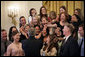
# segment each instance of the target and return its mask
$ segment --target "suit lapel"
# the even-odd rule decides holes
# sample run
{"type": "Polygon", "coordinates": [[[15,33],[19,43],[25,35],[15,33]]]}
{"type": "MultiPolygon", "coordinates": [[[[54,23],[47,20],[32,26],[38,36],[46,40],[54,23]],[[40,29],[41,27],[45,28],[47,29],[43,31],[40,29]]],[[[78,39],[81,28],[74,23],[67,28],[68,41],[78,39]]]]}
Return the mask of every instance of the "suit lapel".
{"type": "Polygon", "coordinates": [[[72,36],[69,36],[69,37],[65,43],[65,40],[62,44],[62,46],[68,45],[66,44],[69,43],[71,40],[72,36]]]}

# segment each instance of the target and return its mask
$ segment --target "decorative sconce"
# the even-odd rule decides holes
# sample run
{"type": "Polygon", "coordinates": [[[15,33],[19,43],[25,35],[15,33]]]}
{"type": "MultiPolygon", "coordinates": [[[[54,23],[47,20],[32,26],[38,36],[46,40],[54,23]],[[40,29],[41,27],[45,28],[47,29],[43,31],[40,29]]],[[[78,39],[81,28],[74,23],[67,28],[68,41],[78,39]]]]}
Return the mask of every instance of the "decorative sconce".
{"type": "Polygon", "coordinates": [[[12,20],[12,22],[16,27],[17,23],[15,19],[15,17],[19,16],[18,15],[18,8],[16,7],[9,7],[8,18],[9,16],[12,20]]]}

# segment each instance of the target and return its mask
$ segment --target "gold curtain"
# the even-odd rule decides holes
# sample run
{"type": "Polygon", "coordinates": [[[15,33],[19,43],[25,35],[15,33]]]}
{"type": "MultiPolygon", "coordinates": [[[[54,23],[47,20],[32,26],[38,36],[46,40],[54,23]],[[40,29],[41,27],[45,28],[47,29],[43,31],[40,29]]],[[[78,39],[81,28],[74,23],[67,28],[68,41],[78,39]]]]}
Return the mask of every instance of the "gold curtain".
{"type": "Polygon", "coordinates": [[[82,13],[84,17],[84,1],[43,1],[43,7],[44,5],[47,9],[47,11],[48,15],[50,11],[55,11],[58,15],[59,13],[59,8],[64,5],[67,9],[68,13],[71,15],[73,15],[74,11],[76,8],[80,8],[82,12],[82,13]]]}

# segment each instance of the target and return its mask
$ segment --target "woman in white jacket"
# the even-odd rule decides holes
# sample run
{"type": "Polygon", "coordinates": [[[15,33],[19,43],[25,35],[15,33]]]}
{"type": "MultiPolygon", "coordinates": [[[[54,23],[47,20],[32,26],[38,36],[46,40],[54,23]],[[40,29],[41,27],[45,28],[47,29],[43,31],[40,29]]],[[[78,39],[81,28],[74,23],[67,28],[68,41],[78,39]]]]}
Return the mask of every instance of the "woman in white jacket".
{"type": "Polygon", "coordinates": [[[30,14],[30,16],[28,18],[28,24],[32,21],[32,17],[34,17],[37,13],[35,9],[33,8],[31,8],[29,12],[30,14]]]}

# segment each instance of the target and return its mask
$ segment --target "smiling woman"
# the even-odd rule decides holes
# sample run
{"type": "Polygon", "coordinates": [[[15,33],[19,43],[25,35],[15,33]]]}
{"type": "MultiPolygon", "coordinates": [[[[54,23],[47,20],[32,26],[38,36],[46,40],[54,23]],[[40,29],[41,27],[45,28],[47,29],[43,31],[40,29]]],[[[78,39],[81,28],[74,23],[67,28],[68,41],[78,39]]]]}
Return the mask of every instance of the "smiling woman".
{"type": "Polygon", "coordinates": [[[82,14],[84,10],[82,6],[84,6],[83,3],[84,5],[83,1],[43,1],[42,4],[43,2],[43,6],[45,6],[47,10],[47,14],[48,13],[51,11],[55,11],[58,15],[59,13],[59,9],[61,6],[65,6],[65,7],[69,9],[67,10],[70,15],[72,15],[74,13],[74,9],[78,8],[82,9],[82,14]],[[71,6],[71,7],[70,8],[70,6],[71,6]]]}
{"type": "MultiPolygon", "coordinates": [[[[82,19],[82,22],[80,22],[80,17],[77,21],[76,18],[78,18],[73,15],[74,11],[76,8],[80,8],[83,14],[84,14],[84,1],[1,1],[1,29],[6,29],[8,35],[9,30],[10,31],[12,32],[10,33],[9,34],[9,38],[6,39],[8,40],[9,42],[12,37],[12,43],[8,46],[6,51],[4,55],[7,56],[60,56],[60,55],[62,56],[67,55],[71,56],[72,55],[80,55],[76,53],[78,52],[79,53],[78,49],[77,51],[75,50],[79,48],[77,46],[77,37],[73,37],[76,36],[77,36],[74,32],[76,30],[77,32],[76,28],[75,30],[72,29],[72,27],[69,28],[70,25],[68,26],[66,26],[66,24],[70,24],[71,23],[71,25],[75,26],[75,22],[79,21],[78,24],[80,23],[80,25],[83,21],[82,19]],[[65,47],[67,48],[65,50],[64,46],[62,47],[63,43],[62,45],[64,39],[66,38],[67,40],[68,42],[65,47]],[[72,35],[71,38],[73,38],[74,39],[70,39],[73,41],[69,41],[70,37],[70,31],[72,35]],[[10,27],[12,27],[13,25],[13,28],[10,29],[10,27]],[[44,48],[43,50],[43,46],[45,46],[44,48]],[[41,49],[42,47],[42,51],[40,51],[41,49]],[[72,46],[69,45],[72,44],[72,46]],[[72,17],[73,19],[70,18],[72,17]],[[72,32],[72,30],[74,31],[72,32]],[[76,45],[75,43],[76,41],[76,45]],[[71,51],[70,49],[71,47],[71,51]],[[66,47],[67,46],[69,47],[66,47]]],[[[6,50],[2,47],[6,44],[3,45],[3,44],[0,46],[3,48],[1,52],[3,52],[3,50],[6,50]]],[[[78,30],[78,27],[76,27],[77,28],[78,30]]],[[[2,36],[1,38],[3,38],[2,36]]],[[[0,42],[2,43],[4,42],[0,42]]]]}
{"type": "Polygon", "coordinates": [[[19,42],[20,36],[19,32],[18,31],[14,31],[12,34],[13,39],[14,39],[13,43],[10,44],[7,48],[7,53],[4,55],[9,56],[24,56],[24,52],[22,48],[22,44],[19,42]]]}
{"type": "Polygon", "coordinates": [[[13,9],[14,11],[15,13],[13,14],[19,14],[14,18],[16,19],[13,19],[14,21],[15,20],[17,24],[16,25],[16,26],[19,31],[19,17],[21,16],[25,16],[26,20],[26,23],[28,23],[29,10],[32,8],[35,8],[38,14],[39,14],[39,10],[42,5],[42,1],[35,1],[37,2],[31,1],[1,1],[1,25],[2,29],[5,29],[6,27],[7,33],[9,32],[9,28],[14,25],[12,22],[12,20],[10,17],[8,17],[8,14],[11,12],[9,11],[13,9]],[[22,4],[23,4],[23,5],[22,6],[22,4]],[[15,9],[16,10],[14,10],[14,9],[15,9]],[[16,13],[16,11],[17,11],[17,12],[16,13]],[[7,24],[7,25],[6,26],[6,24],[7,24]]]}

